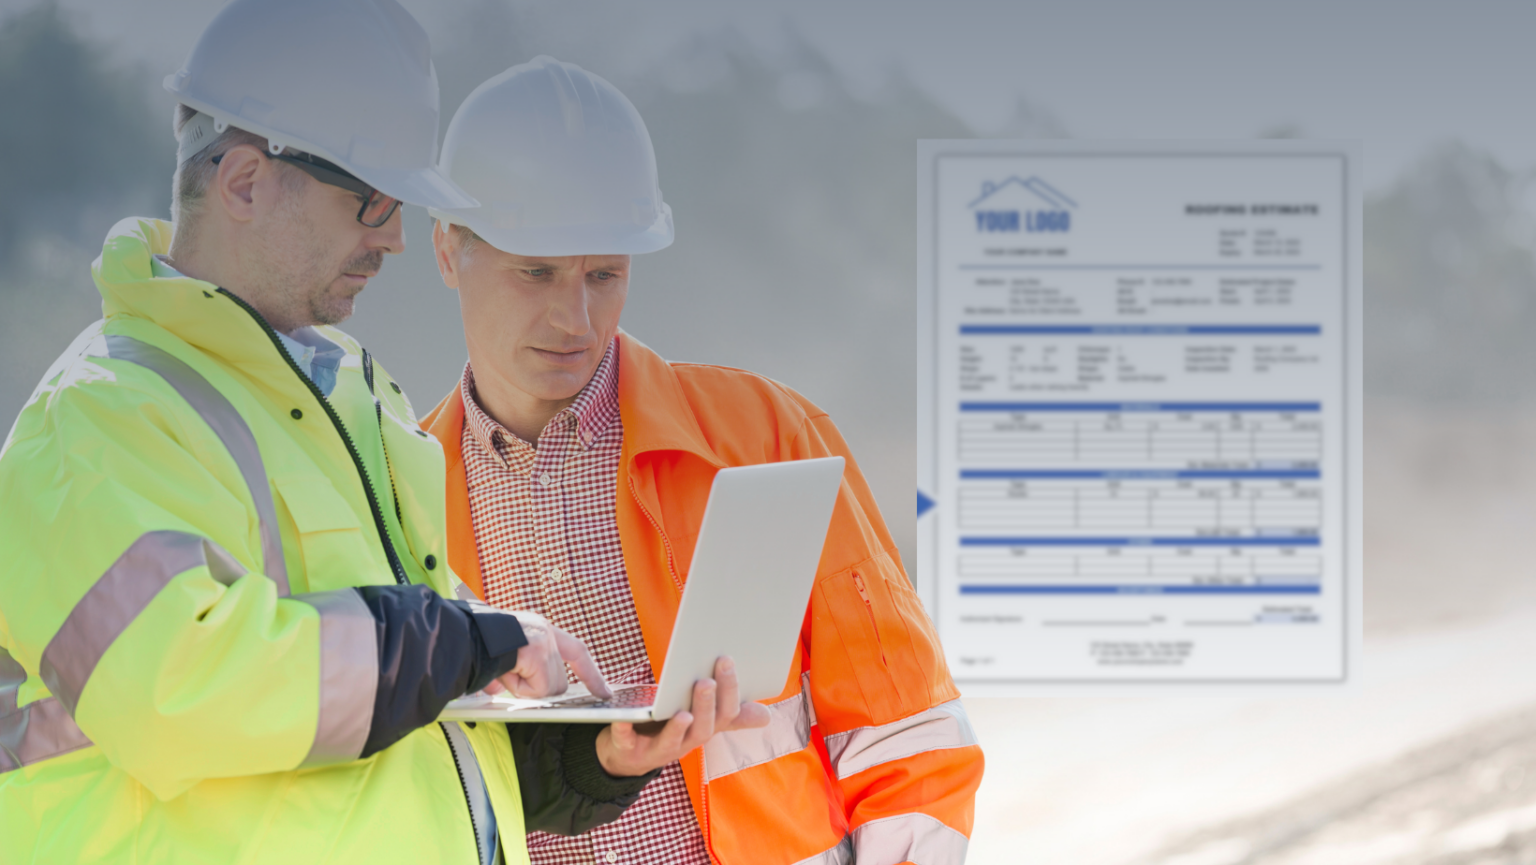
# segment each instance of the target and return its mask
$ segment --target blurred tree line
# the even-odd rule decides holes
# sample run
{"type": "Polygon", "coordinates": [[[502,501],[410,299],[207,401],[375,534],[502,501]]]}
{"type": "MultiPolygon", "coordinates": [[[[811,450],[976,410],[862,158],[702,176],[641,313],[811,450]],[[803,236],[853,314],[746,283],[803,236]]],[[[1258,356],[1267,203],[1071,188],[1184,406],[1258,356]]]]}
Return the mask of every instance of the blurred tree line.
{"type": "Polygon", "coordinates": [[[113,66],[100,47],[80,40],[55,2],[47,2],[7,20],[0,30],[0,110],[5,118],[0,136],[0,259],[13,263],[28,256],[21,246],[26,238],[50,235],[94,246],[112,223],[135,207],[160,214],[169,211],[170,174],[174,166],[170,109],[154,110],[147,97],[146,70],[113,66]]]}

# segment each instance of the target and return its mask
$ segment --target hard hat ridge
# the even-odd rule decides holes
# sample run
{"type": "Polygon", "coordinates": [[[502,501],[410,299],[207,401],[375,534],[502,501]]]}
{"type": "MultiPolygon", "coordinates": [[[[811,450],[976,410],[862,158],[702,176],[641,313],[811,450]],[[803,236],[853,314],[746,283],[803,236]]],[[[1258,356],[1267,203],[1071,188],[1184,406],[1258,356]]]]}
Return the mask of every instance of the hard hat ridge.
{"type": "Polygon", "coordinates": [[[431,209],[432,215],[446,223],[463,224],[495,247],[521,255],[638,254],[666,248],[673,240],[672,214],[661,195],[651,138],[637,110],[612,84],[578,66],[541,55],[487,80],[469,95],[448,126],[440,164],[447,175],[482,202],[477,208],[431,209]]]}

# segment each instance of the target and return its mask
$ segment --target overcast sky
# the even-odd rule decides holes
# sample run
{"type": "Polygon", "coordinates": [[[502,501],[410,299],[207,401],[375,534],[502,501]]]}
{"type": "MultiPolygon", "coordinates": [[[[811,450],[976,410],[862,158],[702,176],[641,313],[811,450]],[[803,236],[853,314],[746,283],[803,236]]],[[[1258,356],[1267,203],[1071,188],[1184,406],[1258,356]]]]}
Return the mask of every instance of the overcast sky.
{"type": "MultiPolygon", "coordinates": [[[[1289,126],[1309,136],[1363,140],[1369,188],[1382,186],[1433,144],[1453,137],[1490,151],[1513,168],[1536,165],[1536,48],[1536,5],[1507,2],[1416,3],[1412,2],[1059,2],[1055,3],[793,0],[759,3],[712,0],[649,0],[645,3],[570,0],[558,3],[521,3],[543,49],[555,54],[574,40],[609,44],[616,59],[638,73],[683,43],[734,28],[770,53],[783,45],[786,30],[796,30],[828,55],[856,90],[869,90],[898,69],[983,134],[1004,126],[1021,96],[1053,115],[1073,137],[1231,138],[1289,126]]],[[[202,0],[61,0],[88,33],[159,70],[173,71],[219,3],[202,0]]],[[[472,0],[404,0],[442,46],[467,19],[472,0]]],[[[30,7],[36,0],[0,0],[0,14],[30,7]]]]}

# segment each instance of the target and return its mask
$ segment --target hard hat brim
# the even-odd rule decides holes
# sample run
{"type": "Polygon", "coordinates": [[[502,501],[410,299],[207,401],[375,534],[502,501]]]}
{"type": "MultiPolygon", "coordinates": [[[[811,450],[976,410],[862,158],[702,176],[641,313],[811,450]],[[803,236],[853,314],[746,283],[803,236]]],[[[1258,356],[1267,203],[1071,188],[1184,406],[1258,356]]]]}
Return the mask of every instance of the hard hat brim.
{"type": "Polygon", "coordinates": [[[407,203],[430,208],[475,208],[480,203],[453,183],[439,167],[434,166],[429,169],[409,171],[355,167],[342,162],[338,163],[365,182],[384,193],[407,203]]]}
{"type": "Polygon", "coordinates": [[[674,242],[674,230],[670,208],[663,203],[659,216],[651,225],[643,227],[632,224],[606,225],[552,226],[509,228],[496,227],[485,217],[483,208],[450,209],[430,208],[429,213],[432,217],[448,223],[465,225],[486,242],[502,251],[523,256],[630,255],[651,253],[669,247],[674,242]]]}
{"type": "Polygon", "coordinates": [[[361,165],[326,148],[316,146],[295,136],[229,113],[187,93],[178,75],[165,78],[164,86],[179,102],[213,117],[221,124],[228,124],[266,138],[269,142],[316,156],[336,164],[374,188],[406,203],[430,208],[459,209],[479,207],[479,202],[454,183],[438,165],[409,169],[387,168],[361,165]]]}

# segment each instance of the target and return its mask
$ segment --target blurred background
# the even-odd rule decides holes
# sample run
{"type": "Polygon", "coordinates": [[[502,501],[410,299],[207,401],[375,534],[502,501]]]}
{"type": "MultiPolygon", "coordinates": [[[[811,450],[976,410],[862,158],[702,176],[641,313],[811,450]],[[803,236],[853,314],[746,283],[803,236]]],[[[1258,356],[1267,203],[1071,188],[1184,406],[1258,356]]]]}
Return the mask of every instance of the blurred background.
{"type": "MultiPolygon", "coordinates": [[[[989,759],[969,861],[981,863],[1159,863],[1180,865],[1536,862],[1536,588],[1528,539],[1536,532],[1536,100],[1535,7],[1517,3],[1083,2],[1045,7],[997,2],[785,2],[402,0],[432,34],[446,120],[476,83],[544,52],[608,76],[635,101],[651,130],[679,241],[670,249],[639,259],[623,326],[669,358],[746,367],[790,384],[829,410],[848,436],[908,560],[914,540],[914,139],[956,137],[1204,138],[1312,137],[1362,140],[1366,166],[1366,652],[1361,682],[1341,694],[1250,691],[1223,696],[967,701],[989,759]]],[[[0,0],[0,416],[7,427],[54,356],[101,311],[87,268],[109,226],[126,215],[168,215],[172,103],[160,88],[220,4],[206,0],[0,0]]],[[[408,248],[369,286],[348,329],[381,358],[423,409],[452,386],[465,359],[455,296],[442,288],[432,263],[425,212],[406,209],[408,248]]]]}

